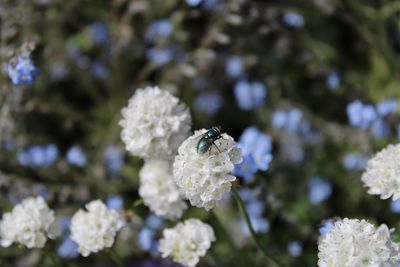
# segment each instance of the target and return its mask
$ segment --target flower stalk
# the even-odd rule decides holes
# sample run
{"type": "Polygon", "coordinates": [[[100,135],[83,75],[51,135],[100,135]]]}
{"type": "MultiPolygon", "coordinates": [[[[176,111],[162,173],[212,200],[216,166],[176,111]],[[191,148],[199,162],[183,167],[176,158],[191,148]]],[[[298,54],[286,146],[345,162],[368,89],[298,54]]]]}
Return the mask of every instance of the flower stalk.
{"type": "Polygon", "coordinates": [[[255,243],[257,248],[261,251],[266,258],[267,258],[277,266],[282,267],[286,266],[283,264],[277,259],[273,256],[266,252],[262,247],[257,237],[249,216],[245,208],[243,201],[240,196],[235,187],[232,187],[232,194],[235,200],[248,228],[251,236],[255,243]]]}

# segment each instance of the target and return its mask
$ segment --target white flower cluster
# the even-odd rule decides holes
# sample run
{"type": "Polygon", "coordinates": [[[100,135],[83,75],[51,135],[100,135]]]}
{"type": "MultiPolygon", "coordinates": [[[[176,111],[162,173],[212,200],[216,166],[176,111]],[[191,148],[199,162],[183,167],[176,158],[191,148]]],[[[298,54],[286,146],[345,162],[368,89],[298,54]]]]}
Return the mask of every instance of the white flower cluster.
{"type": "Polygon", "coordinates": [[[4,247],[9,247],[13,242],[22,244],[29,248],[43,248],[48,238],[55,239],[59,233],[59,230],[54,216],[54,212],[50,210],[43,198],[39,196],[40,197],[31,197],[24,200],[19,204],[14,207],[12,211],[3,215],[3,219],[0,223],[0,229],[1,245],[4,247]]]}
{"type": "Polygon", "coordinates": [[[319,251],[318,256],[319,257],[318,266],[323,267],[383,267],[398,266],[394,263],[399,260],[399,244],[392,242],[389,230],[387,226],[383,224],[377,228],[365,220],[351,219],[345,218],[345,219],[335,222],[328,232],[320,238],[318,247],[319,251]]]}
{"type": "Polygon", "coordinates": [[[144,204],[148,206],[156,215],[170,219],[176,219],[181,217],[183,212],[187,207],[186,203],[180,198],[179,192],[173,178],[170,162],[162,160],[153,160],[151,161],[147,161],[140,171],[139,175],[140,181],[139,195],[143,198],[144,204]]]}
{"type": "Polygon", "coordinates": [[[123,219],[117,211],[112,209],[108,209],[100,200],[90,201],[86,206],[87,211],[81,210],[77,211],[72,218],[70,230],[71,230],[71,239],[77,243],[79,247],[79,252],[86,257],[91,253],[100,251],[104,248],[108,248],[113,245],[116,234],[124,225],[123,219]]]}
{"type": "Polygon", "coordinates": [[[386,199],[392,196],[394,201],[400,198],[400,144],[395,145],[390,145],[381,151],[376,154],[373,158],[368,161],[366,170],[363,174],[361,179],[369,189],[368,190],[368,194],[380,195],[380,199],[386,199]]]}
{"type": "Polygon", "coordinates": [[[241,150],[237,146],[232,137],[224,133],[221,139],[215,141],[215,145],[219,148],[212,147],[211,151],[201,155],[197,153],[196,146],[201,137],[207,130],[203,129],[196,132],[190,137],[182,143],[178,150],[178,154],[175,158],[173,168],[174,178],[182,195],[189,200],[193,206],[202,207],[208,210],[214,207],[217,200],[222,198],[223,193],[230,191],[232,182],[237,178],[231,174],[234,168],[234,164],[239,164],[242,160],[241,150]]]}
{"type": "Polygon", "coordinates": [[[121,139],[126,144],[126,149],[134,155],[144,158],[171,158],[175,154],[177,149],[180,144],[189,134],[191,122],[191,117],[188,108],[183,104],[179,103],[179,99],[173,96],[167,91],[162,90],[157,87],[148,87],[144,89],[138,89],[130,100],[128,106],[123,108],[121,112],[123,117],[119,124],[122,128],[121,139]]]}
{"type": "Polygon", "coordinates": [[[160,241],[159,250],[163,257],[171,256],[175,261],[185,266],[194,267],[199,261],[199,257],[205,256],[207,251],[211,246],[211,242],[215,241],[215,235],[213,229],[208,224],[204,223],[197,219],[189,219],[181,223],[177,224],[174,228],[165,229],[163,232],[163,237],[160,241]]]}

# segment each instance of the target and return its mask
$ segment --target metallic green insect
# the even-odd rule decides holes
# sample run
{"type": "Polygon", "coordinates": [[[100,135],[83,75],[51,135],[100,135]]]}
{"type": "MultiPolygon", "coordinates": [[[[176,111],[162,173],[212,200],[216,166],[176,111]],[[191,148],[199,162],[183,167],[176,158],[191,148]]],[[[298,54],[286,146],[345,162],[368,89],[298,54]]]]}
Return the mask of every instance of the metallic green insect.
{"type": "Polygon", "coordinates": [[[197,144],[197,153],[201,155],[208,151],[210,153],[212,145],[216,145],[215,146],[219,151],[219,149],[214,142],[219,139],[223,137],[222,136],[223,131],[221,127],[217,126],[218,127],[213,127],[201,136],[201,138],[197,144]]]}

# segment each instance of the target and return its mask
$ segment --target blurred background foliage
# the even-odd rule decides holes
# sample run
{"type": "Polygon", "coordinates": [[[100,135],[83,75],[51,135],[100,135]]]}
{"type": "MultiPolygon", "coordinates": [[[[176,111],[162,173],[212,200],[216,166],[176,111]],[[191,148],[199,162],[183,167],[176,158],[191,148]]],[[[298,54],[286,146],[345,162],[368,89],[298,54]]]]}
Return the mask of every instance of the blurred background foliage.
{"type": "MultiPolygon", "coordinates": [[[[169,261],[161,261],[155,243],[163,226],[175,224],[153,217],[145,206],[132,207],[132,203],[138,199],[138,172],[144,162],[125,153],[119,137],[120,111],[136,88],[157,85],[172,92],[191,108],[194,129],[220,125],[237,140],[247,127],[255,127],[271,136],[273,142],[271,163],[267,171],[259,171],[248,179],[240,178],[238,185],[243,194],[250,193],[246,200],[250,214],[265,248],[289,266],[316,266],[318,229],[323,220],[337,216],[366,219],[400,229],[400,204],[368,195],[359,178],[366,161],[374,152],[400,138],[399,116],[397,105],[400,98],[400,2],[385,0],[276,0],[272,1],[230,0],[79,0],[1,0],[1,65],[11,64],[19,54],[28,53],[41,73],[31,85],[13,85],[6,72],[2,72],[0,78],[1,107],[0,122],[0,208],[4,212],[29,195],[43,195],[65,225],[72,213],[90,200],[100,198],[111,206],[123,209],[131,224],[120,233],[116,246],[129,266],[172,266],[169,261]]],[[[243,225],[236,206],[228,197],[211,214],[196,208],[189,209],[183,217],[196,216],[210,223],[216,231],[217,241],[199,266],[270,266],[264,257],[257,252],[243,225]]],[[[49,242],[50,249],[57,250],[65,266],[113,266],[106,253],[98,253],[87,258],[77,257],[72,243],[62,239],[49,242]]],[[[0,266],[51,266],[37,250],[14,247],[0,249],[0,266]]]]}

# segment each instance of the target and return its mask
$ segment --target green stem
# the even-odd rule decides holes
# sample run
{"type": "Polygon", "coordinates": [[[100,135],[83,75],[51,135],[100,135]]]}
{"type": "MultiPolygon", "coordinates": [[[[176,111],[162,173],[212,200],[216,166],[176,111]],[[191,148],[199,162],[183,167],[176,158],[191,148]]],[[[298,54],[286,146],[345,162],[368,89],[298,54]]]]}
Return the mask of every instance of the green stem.
{"type": "Polygon", "coordinates": [[[52,265],[56,267],[60,267],[62,266],[61,263],[60,259],[55,254],[54,252],[46,248],[43,248],[43,252],[49,259],[52,263],[52,265]]]}
{"type": "Polygon", "coordinates": [[[116,263],[118,267],[124,267],[123,261],[119,254],[117,253],[115,249],[111,248],[107,251],[109,252],[111,257],[115,263],[116,263]]]}
{"type": "Polygon", "coordinates": [[[241,213],[245,220],[247,226],[249,230],[250,234],[253,239],[255,243],[257,248],[271,261],[277,266],[284,267],[282,266],[286,266],[283,264],[277,259],[273,256],[266,252],[262,247],[257,237],[255,232],[248,214],[245,208],[243,201],[240,196],[236,189],[237,188],[232,187],[232,194],[238,206],[241,213]]]}

